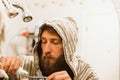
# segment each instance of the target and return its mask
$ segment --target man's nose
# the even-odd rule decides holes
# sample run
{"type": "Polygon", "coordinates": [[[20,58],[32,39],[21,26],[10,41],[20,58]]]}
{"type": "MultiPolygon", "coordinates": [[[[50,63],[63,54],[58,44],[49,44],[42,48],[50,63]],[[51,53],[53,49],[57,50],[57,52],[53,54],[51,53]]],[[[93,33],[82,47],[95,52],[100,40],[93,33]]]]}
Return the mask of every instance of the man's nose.
{"type": "Polygon", "coordinates": [[[46,52],[50,52],[51,48],[50,43],[47,43],[45,46],[44,51],[46,52]]]}

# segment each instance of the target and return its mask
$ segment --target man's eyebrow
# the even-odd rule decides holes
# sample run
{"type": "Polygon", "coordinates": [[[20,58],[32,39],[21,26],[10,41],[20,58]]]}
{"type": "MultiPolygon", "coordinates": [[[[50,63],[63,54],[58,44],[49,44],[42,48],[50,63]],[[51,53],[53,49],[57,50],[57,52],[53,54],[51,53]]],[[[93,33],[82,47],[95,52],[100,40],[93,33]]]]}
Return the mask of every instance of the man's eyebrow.
{"type": "Polygon", "coordinates": [[[41,39],[45,39],[45,37],[41,37],[41,39]]]}
{"type": "MultiPolygon", "coordinates": [[[[55,37],[53,37],[49,39],[53,40],[60,40],[60,38],[55,37]]],[[[41,37],[41,39],[47,39],[45,37],[41,37]]]]}

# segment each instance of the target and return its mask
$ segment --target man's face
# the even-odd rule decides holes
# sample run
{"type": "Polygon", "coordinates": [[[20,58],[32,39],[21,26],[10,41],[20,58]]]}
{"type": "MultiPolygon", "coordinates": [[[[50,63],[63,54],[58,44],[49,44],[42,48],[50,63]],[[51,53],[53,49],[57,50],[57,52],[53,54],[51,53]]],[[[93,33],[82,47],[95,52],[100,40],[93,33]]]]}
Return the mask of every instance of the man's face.
{"type": "Polygon", "coordinates": [[[51,34],[50,32],[46,31],[44,31],[41,36],[41,41],[42,55],[42,61],[44,61],[44,67],[48,67],[51,68],[49,67],[53,68],[52,67],[56,62],[63,54],[63,46],[62,42],[60,38],[57,34],[51,34]]]}

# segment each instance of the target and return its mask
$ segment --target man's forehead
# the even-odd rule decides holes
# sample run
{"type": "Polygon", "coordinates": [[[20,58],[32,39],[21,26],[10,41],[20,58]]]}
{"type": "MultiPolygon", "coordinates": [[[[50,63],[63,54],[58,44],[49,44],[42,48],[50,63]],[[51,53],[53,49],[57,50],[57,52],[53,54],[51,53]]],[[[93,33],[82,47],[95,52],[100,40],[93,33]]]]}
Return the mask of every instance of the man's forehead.
{"type": "Polygon", "coordinates": [[[60,37],[56,34],[58,33],[54,34],[56,33],[50,33],[50,32],[46,30],[46,31],[43,32],[41,36],[43,38],[51,38],[55,39],[53,38],[60,39],[60,37]]]}

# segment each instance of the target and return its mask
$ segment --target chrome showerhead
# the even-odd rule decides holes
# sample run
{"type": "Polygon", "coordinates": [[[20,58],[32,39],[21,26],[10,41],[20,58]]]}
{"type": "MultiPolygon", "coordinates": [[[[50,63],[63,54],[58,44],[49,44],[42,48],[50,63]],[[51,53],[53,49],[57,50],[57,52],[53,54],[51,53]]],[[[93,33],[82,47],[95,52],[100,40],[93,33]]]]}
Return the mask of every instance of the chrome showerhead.
{"type": "Polygon", "coordinates": [[[2,0],[2,2],[7,9],[8,11],[8,16],[11,18],[15,17],[19,14],[18,10],[13,7],[11,1],[9,0],[2,0]]]}
{"type": "Polygon", "coordinates": [[[24,22],[28,22],[32,21],[33,18],[31,13],[30,12],[28,8],[21,4],[17,2],[12,2],[9,0],[2,0],[2,2],[7,9],[8,11],[8,15],[11,19],[12,18],[16,17],[19,13],[18,9],[21,9],[22,13],[23,11],[23,16],[22,17],[24,22]]]}
{"type": "Polygon", "coordinates": [[[30,22],[32,19],[31,13],[27,11],[24,11],[23,16],[23,21],[26,22],[30,22]]]}
{"type": "Polygon", "coordinates": [[[24,22],[29,22],[33,19],[32,15],[28,9],[28,8],[24,6],[19,3],[13,3],[13,6],[17,8],[20,8],[22,10],[23,14],[23,16],[22,17],[24,22]]]}
{"type": "Polygon", "coordinates": [[[8,15],[10,18],[14,18],[15,17],[19,14],[17,10],[10,8],[12,9],[9,9],[8,15]]]}

